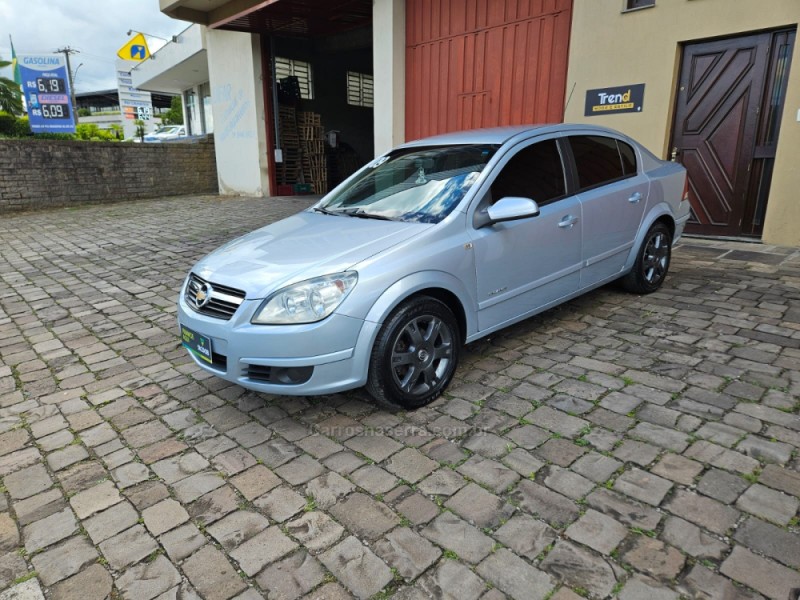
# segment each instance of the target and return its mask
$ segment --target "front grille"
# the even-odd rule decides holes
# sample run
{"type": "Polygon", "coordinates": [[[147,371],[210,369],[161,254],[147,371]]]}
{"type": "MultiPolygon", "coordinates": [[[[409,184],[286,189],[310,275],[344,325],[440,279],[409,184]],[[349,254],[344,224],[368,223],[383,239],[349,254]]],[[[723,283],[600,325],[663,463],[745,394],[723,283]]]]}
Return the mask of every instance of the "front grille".
{"type": "Polygon", "coordinates": [[[237,289],[206,281],[192,273],[189,278],[185,294],[185,300],[189,307],[197,312],[211,317],[228,320],[232,317],[245,298],[245,292],[237,289]]]}

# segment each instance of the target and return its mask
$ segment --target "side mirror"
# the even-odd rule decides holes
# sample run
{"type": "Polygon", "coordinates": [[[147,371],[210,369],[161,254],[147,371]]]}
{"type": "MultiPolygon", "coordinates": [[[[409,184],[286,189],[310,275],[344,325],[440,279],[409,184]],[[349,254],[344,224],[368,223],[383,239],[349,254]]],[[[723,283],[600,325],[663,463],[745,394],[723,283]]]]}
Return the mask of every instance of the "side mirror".
{"type": "Polygon", "coordinates": [[[540,212],[538,205],[534,200],[528,198],[518,197],[504,197],[489,207],[487,213],[491,224],[538,216],[540,212]]]}

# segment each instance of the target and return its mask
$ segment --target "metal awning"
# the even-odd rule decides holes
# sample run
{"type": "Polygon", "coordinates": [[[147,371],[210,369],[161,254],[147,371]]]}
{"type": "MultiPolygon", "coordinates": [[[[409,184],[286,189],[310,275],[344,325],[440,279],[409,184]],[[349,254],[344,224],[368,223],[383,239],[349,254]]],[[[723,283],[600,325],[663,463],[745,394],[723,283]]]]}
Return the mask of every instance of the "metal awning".
{"type": "Polygon", "coordinates": [[[372,20],[372,0],[186,0],[160,0],[161,10],[172,17],[206,25],[210,28],[256,33],[271,33],[289,36],[293,35],[315,37],[333,34],[369,25],[372,20]]]}
{"type": "Polygon", "coordinates": [[[372,0],[354,0],[335,2],[328,0],[274,0],[270,2],[263,2],[251,9],[242,11],[215,23],[211,23],[209,27],[239,31],[266,33],[277,33],[289,35],[322,36],[368,25],[372,19],[372,0]]]}

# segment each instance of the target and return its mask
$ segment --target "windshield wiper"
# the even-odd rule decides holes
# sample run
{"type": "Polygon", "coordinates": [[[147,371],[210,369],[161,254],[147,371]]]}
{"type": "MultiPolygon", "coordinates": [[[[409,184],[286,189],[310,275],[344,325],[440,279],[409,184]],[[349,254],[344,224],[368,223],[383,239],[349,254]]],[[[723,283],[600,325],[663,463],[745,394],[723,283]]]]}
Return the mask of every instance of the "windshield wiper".
{"type": "Polygon", "coordinates": [[[390,221],[394,221],[394,219],[380,214],[366,212],[362,209],[354,212],[346,212],[347,215],[359,218],[381,220],[390,221]]]}
{"type": "Polygon", "coordinates": [[[313,207],[312,210],[328,215],[336,216],[338,215],[340,211],[338,212],[333,212],[321,207],[313,207]]]}
{"type": "Polygon", "coordinates": [[[312,210],[328,215],[338,216],[341,215],[350,216],[359,218],[380,220],[393,221],[396,219],[379,214],[366,212],[361,208],[339,209],[341,210],[331,211],[321,207],[312,207],[312,210]]]}

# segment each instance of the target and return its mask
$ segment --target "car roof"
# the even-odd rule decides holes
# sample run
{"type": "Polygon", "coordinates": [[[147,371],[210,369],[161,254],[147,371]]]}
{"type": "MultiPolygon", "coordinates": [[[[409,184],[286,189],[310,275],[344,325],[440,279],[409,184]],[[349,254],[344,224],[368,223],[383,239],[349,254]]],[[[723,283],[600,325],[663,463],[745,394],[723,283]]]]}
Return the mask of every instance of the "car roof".
{"type": "Polygon", "coordinates": [[[536,124],[489,128],[452,132],[416,140],[400,145],[399,148],[406,148],[424,146],[453,145],[462,144],[497,144],[501,145],[517,137],[523,139],[532,135],[540,135],[552,133],[567,133],[571,131],[587,131],[627,138],[625,135],[608,128],[584,124],[556,123],[558,124],[536,124]]]}

